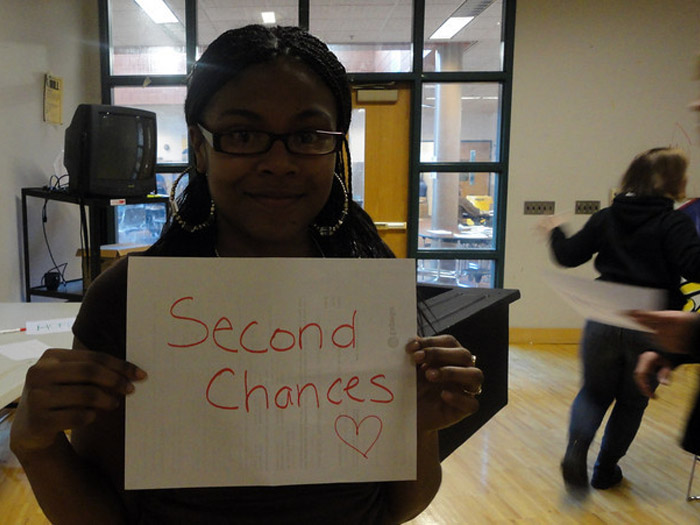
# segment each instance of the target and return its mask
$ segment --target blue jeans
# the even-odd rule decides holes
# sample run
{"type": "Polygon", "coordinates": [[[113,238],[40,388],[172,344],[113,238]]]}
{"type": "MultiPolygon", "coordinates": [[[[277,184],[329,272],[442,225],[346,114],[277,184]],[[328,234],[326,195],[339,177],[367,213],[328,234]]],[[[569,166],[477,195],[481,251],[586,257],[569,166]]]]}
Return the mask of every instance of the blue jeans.
{"type": "Polygon", "coordinates": [[[597,461],[595,467],[611,468],[625,455],[637,432],[649,399],[640,393],[633,379],[633,374],[639,353],[656,347],[646,333],[612,326],[589,320],[584,327],[580,348],[583,365],[583,385],[572,405],[569,432],[569,443],[578,440],[586,450],[593,440],[607,410],[614,401],[614,405],[606,426],[597,461]]]}

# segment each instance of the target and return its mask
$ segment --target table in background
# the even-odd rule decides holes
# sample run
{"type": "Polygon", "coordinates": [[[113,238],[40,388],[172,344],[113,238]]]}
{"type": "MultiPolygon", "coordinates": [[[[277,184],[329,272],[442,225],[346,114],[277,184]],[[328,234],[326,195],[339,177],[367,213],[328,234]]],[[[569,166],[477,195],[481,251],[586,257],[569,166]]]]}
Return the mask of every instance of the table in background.
{"type": "MultiPolygon", "coordinates": [[[[0,330],[24,327],[27,321],[49,320],[75,317],[81,303],[45,302],[47,303],[34,302],[30,303],[0,303],[0,330]]],[[[0,355],[0,410],[17,399],[21,394],[27,370],[34,364],[35,359],[16,361],[0,355]]],[[[0,334],[0,345],[29,341],[34,339],[53,347],[71,348],[73,336],[71,332],[66,332],[36,335],[28,335],[24,332],[7,334],[0,334]]]]}
{"type": "Polygon", "coordinates": [[[434,230],[430,229],[419,232],[419,239],[422,243],[421,248],[426,249],[488,249],[493,247],[494,240],[492,228],[480,226],[470,226],[464,227],[460,226],[457,233],[447,230],[434,230]]]}
{"type": "Polygon", "coordinates": [[[483,393],[479,397],[480,407],[478,412],[450,427],[439,431],[440,457],[442,461],[507,404],[508,394],[509,305],[520,297],[519,290],[475,288],[459,288],[420,284],[418,288],[421,315],[420,322],[424,335],[448,333],[456,337],[464,347],[478,357],[477,365],[484,373],[483,393]]]}

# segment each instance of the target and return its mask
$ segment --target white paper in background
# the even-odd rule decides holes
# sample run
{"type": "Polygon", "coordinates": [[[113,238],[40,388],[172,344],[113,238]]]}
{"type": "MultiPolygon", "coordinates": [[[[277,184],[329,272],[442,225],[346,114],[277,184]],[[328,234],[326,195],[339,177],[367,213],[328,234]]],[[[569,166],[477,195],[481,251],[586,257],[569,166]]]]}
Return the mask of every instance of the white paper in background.
{"type": "Polygon", "coordinates": [[[37,340],[29,340],[25,341],[5,344],[0,346],[0,355],[15,361],[22,361],[28,359],[37,360],[49,347],[49,346],[37,340]]]}
{"type": "Polygon", "coordinates": [[[125,489],[296,484],[416,479],[416,371],[403,347],[416,332],[415,266],[412,260],[177,258],[131,258],[128,272],[127,357],[150,374],[126,400],[125,489]]]}
{"type": "Polygon", "coordinates": [[[587,319],[591,319],[611,325],[643,331],[651,331],[650,329],[636,322],[627,316],[625,312],[636,309],[647,310],[658,310],[663,309],[667,299],[665,290],[640,287],[598,280],[586,279],[558,272],[547,272],[543,275],[545,280],[566,302],[587,319]]]}
{"type": "Polygon", "coordinates": [[[26,333],[29,335],[38,335],[50,333],[70,332],[76,317],[71,317],[69,318],[62,318],[45,320],[31,321],[26,322],[26,333]]]}

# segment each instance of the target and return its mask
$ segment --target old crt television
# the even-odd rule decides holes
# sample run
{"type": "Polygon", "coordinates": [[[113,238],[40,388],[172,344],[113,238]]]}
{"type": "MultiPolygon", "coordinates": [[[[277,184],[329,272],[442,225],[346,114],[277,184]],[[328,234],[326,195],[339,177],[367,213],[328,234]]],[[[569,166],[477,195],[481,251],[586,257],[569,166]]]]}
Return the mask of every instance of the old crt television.
{"type": "Polygon", "coordinates": [[[155,164],[156,160],[156,113],[135,108],[107,105],[81,104],[76,110],[70,125],[65,132],[64,163],[69,175],[69,193],[84,196],[124,197],[143,196],[156,190],[155,164]]]}

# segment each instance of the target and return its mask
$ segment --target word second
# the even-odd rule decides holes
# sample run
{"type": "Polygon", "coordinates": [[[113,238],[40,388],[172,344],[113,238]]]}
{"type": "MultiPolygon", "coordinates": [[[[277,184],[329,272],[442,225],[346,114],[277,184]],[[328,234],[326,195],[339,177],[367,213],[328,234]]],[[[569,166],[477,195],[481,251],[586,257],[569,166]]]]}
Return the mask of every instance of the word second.
{"type": "Polygon", "coordinates": [[[236,353],[240,351],[256,354],[262,354],[271,351],[286,352],[296,348],[303,350],[306,342],[311,341],[319,350],[329,344],[336,349],[356,348],[356,326],[357,310],[353,310],[350,321],[324,330],[320,324],[315,322],[307,323],[295,329],[290,329],[281,327],[272,329],[268,339],[267,334],[261,334],[260,323],[256,320],[249,321],[241,330],[237,338],[234,334],[234,325],[228,317],[222,316],[211,326],[201,319],[183,311],[190,301],[194,301],[194,297],[188,296],[175,300],[170,308],[170,316],[178,321],[189,325],[192,339],[183,341],[168,341],[167,345],[172,348],[190,348],[199,346],[211,339],[215,346],[225,351],[236,353]],[[258,341],[268,341],[263,345],[258,341]]]}

